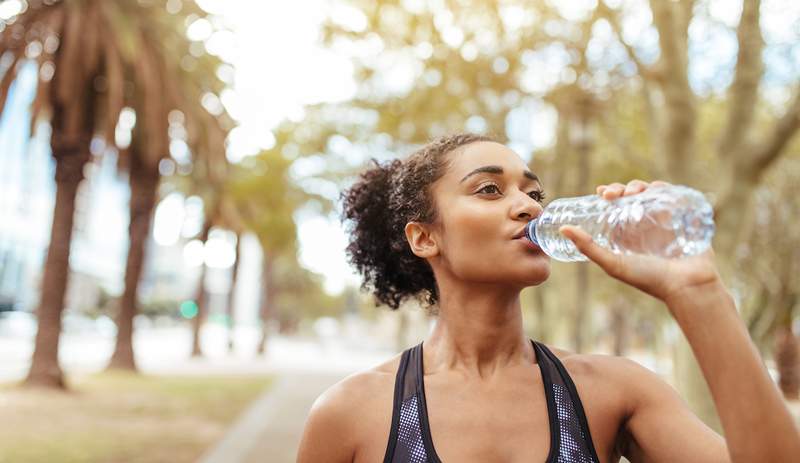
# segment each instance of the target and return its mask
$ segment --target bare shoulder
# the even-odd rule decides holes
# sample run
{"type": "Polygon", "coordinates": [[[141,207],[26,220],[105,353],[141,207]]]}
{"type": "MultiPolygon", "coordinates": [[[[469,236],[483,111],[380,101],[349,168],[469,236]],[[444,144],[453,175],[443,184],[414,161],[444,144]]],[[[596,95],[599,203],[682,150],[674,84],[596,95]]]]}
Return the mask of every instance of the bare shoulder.
{"type": "Polygon", "coordinates": [[[387,361],[372,368],[354,373],[344,378],[331,386],[316,399],[311,409],[311,413],[334,413],[341,414],[343,419],[356,415],[360,409],[369,409],[372,402],[376,402],[388,392],[391,396],[393,390],[396,371],[399,364],[400,354],[387,361]]]}
{"type": "Polygon", "coordinates": [[[363,443],[373,437],[370,433],[388,429],[391,417],[395,373],[400,359],[399,355],[375,367],[349,375],[324,391],[314,402],[307,418],[298,454],[298,462],[313,461],[353,461],[353,457],[361,448],[363,443]]]}
{"type": "Polygon", "coordinates": [[[662,392],[672,388],[659,375],[634,360],[625,357],[605,354],[580,354],[561,349],[548,346],[564,366],[577,385],[581,383],[610,392],[615,391],[621,395],[629,412],[634,407],[640,393],[656,390],[662,392]]]}
{"type": "Polygon", "coordinates": [[[590,376],[596,379],[602,379],[612,381],[621,379],[627,381],[634,379],[648,377],[658,377],[655,373],[637,362],[626,357],[604,354],[578,354],[563,349],[547,346],[554,353],[571,375],[579,375],[590,376]]]}

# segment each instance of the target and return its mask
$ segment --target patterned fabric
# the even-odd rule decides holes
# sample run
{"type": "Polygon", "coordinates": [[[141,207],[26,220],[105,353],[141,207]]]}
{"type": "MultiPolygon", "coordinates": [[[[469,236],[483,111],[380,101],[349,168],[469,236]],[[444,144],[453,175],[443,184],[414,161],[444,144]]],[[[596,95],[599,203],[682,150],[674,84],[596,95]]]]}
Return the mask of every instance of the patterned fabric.
{"type": "Polygon", "coordinates": [[[566,388],[558,384],[553,384],[553,389],[558,418],[560,434],[560,450],[557,461],[560,463],[593,463],[591,457],[587,455],[585,442],[586,438],[578,422],[570,397],[566,388]]]}
{"type": "MultiPolygon", "coordinates": [[[[574,385],[566,370],[558,359],[546,346],[532,341],[544,385],[544,392],[546,397],[551,439],[550,455],[546,463],[598,463],[599,459],[594,448],[582,406],[574,385]]],[[[397,372],[392,427],[383,463],[441,463],[433,444],[428,423],[425,401],[424,375],[422,361],[422,343],[404,352],[397,372]]]]}
{"type": "Polygon", "coordinates": [[[405,400],[401,406],[397,445],[407,450],[409,463],[428,463],[427,454],[425,449],[419,417],[417,396],[415,395],[405,400]]]}

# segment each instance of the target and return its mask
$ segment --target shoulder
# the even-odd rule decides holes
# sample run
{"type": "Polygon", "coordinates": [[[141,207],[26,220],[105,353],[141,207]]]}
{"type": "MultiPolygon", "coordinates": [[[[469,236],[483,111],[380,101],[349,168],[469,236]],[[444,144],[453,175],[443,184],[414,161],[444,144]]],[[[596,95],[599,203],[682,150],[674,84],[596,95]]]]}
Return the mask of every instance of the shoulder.
{"type": "Polygon", "coordinates": [[[328,388],[316,399],[311,409],[311,414],[333,415],[342,420],[346,420],[358,414],[359,411],[370,409],[371,402],[378,402],[380,396],[385,395],[387,388],[390,395],[393,390],[395,378],[400,359],[400,354],[375,367],[351,374],[328,388]]]}
{"type": "Polygon", "coordinates": [[[348,376],[331,386],[316,398],[310,410],[306,421],[300,446],[298,461],[319,461],[316,456],[324,454],[326,461],[350,461],[364,439],[368,438],[371,431],[379,430],[384,431],[391,419],[394,382],[401,355],[397,356],[373,368],[355,373],[348,376]]]}
{"type": "Polygon", "coordinates": [[[569,351],[548,346],[564,366],[578,387],[581,384],[604,391],[611,395],[616,395],[625,409],[626,414],[630,414],[643,397],[656,391],[662,393],[673,389],[659,375],[635,361],[625,357],[602,354],[578,354],[569,351]]]}
{"type": "Polygon", "coordinates": [[[578,354],[563,349],[547,346],[561,362],[570,374],[589,375],[599,379],[610,380],[631,379],[631,375],[635,378],[658,378],[657,374],[635,361],[625,357],[605,354],[578,354]]]}

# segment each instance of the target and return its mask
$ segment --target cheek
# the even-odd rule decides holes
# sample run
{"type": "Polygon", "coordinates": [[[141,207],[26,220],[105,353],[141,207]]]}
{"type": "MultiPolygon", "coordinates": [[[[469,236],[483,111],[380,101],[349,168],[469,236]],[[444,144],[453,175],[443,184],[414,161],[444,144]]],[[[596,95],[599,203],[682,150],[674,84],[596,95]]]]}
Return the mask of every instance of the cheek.
{"type": "Polygon", "coordinates": [[[502,235],[500,228],[502,220],[497,211],[490,208],[483,208],[472,205],[462,205],[461,207],[452,209],[443,217],[444,245],[444,253],[450,261],[461,260],[471,261],[477,260],[485,262],[486,256],[498,251],[492,248],[498,244],[502,235]]]}

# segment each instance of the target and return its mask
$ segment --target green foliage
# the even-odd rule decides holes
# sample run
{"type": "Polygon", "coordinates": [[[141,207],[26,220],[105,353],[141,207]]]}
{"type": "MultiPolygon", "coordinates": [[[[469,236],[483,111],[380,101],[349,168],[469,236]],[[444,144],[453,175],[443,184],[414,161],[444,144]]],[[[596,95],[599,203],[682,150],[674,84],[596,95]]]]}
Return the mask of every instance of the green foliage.
{"type": "Polygon", "coordinates": [[[313,319],[323,316],[337,316],[342,314],[345,308],[346,294],[333,296],[324,291],[323,286],[322,276],[311,271],[301,266],[294,255],[279,258],[274,267],[274,285],[279,288],[275,304],[275,309],[279,322],[283,325],[293,326],[305,319],[313,319]]]}
{"type": "MultiPolygon", "coordinates": [[[[708,81],[686,90],[692,106],[680,111],[668,83],[685,81],[683,70],[672,67],[658,48],[669,45],[679,55],[686,52],[680,28],[651,47],[626,40],[621,25],[649,9],[647,5],[627,5],[613,10],[602,1],[581,15],[554,2],[487,2],[472,0],[421,3],[413,7],[404,2],[351,0],[348,15],[333,16],[325,25],[323,43],[352,57],[359,89],[351,101],[309,109],[309,126],[345,135],[356,150],[366,146],[377,158],[402,156],[414,146],[446,132],[467,130],[492,133],[526,155],[531,135],[511,123],[533,107],[549,106],[559,114],[554,145],[533,152],[531,167],[538,174],[551,198],[592,193],[594,185],[635,179],[670,179],[673,174],[685,174],[693,186],[714,194],[724,187],[721,180],[739,160],[719,154],[720,139],[736,102],[717,80],[711,92],[702,88],[708,81]],[[691,138],[690,153],[681,166],[679,154],[683,137],[691,138]],[[691,133],[675,129],[696,111],[691,133]],[[578,140],[581,119],[587,122],[588,132],[583,140],[578,140]],[[581,153],[589,153],[590,159],[585,163],[581,153]]],[[[523,297],[526,310],[536,312],[548,326],[565,325],[574,315],[574,266],[554,264],[552,278],[540,288],[546,295],[537,299],[529,290],[523,297]]],[[[670,317],[655,301],[617,283],[592,268],[591,299],[607,306],[625,300],[632,318],[662,322],[670,317]]],[[[753,128],[743,137],[741,155],[764,134],[769,134],[784,108],[772,99],[756,98],[753,128]]],[[[715,22],[706,7],[682,13],[699,22],[715,22]]],[[[785,194],[770,180],[760,187],[782,199],[785,194]]],[[[740,265],[741,279],[756,284],[751,269],[740,265]]],[[[640,38],[663,27],[655,22],[643,26],[640,38]]],[[[786,169],[796,173],[796,166],[782,162],[770,172],[786,169]]],[[[798,155],[797,141],[787,149],[787,158],[798,155]]],[[[327,152],[331,164],[341,155],[331,148],[327,152]]],[[[783,244],[774,256],[787,255],[783,244]]],[[[724,229],[717,234],[733,233],[724,229]]]]}

